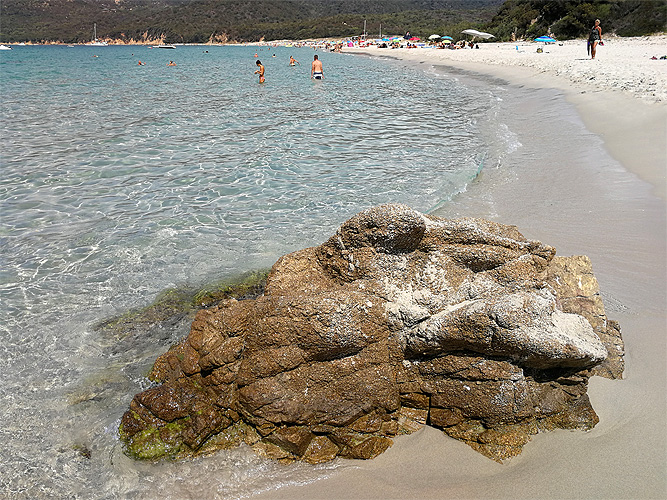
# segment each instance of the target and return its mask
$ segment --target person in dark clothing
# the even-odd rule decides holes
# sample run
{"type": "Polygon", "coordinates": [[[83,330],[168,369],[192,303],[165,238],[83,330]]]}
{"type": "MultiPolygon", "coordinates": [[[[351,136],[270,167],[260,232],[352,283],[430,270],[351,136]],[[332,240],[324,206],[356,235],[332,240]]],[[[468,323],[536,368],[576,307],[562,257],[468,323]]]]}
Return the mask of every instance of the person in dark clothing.
{"type": "Polygon", "coordinates": [[[591,30],[588,41],[588,51],[592,59],[595,59],[597,45],[602,42],[602,36],[600,24],[600,20],[596,19],[593,27],[591,30]]]}

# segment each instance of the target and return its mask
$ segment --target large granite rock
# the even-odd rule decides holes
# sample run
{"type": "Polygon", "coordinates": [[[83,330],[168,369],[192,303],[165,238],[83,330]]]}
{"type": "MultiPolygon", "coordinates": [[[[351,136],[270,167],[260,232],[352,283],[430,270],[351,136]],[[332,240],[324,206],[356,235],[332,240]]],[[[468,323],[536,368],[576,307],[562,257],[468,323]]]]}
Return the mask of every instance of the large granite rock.
{"type": "Polygon", "coordinates": [[[120,431],[127,453],[138,458],[181,457],[247,443],[260,453],[278,459],[319,463],[336,457],[371,458],[387,449],[396,435],[412,432],[424,424],[435,426],[498,462],[519,453],[532,434],[553,428],[590,429],[599,421],[586,394],[588,378],[594,373],[613,378],[621,376],[623,350],[619,326],[606,318],[589,259],[585,257],[556,257],[553,247],[525,239],[516,228],[478,219],[449,220],[425,215],[401,205],[384,205],[364,211],[343,224],[326,243],[284,256],[272,267],[263,295],[253,300],[226,300],[197,314],[188,337],[156,360],[151,377],[160,384],[135,396],[122,419],[120,431]]]}

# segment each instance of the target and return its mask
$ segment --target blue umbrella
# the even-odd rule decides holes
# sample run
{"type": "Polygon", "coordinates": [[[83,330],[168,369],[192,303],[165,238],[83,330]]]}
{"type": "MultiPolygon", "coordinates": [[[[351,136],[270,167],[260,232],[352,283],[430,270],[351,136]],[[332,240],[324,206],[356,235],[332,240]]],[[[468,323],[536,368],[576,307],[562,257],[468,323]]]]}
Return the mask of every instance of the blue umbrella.
{"type": "Polygon", "coordinates": [[[442,39],[453,40],[453,38],[449,36],[443,36],[441,37],[442,39]]]}
{"type": "Polygon", "coordinates": [[[550,37],[546,36],[542,36],[535,39],[536,42],[553,43],[557,42],[556,41],[556,40],[550,37]]]}

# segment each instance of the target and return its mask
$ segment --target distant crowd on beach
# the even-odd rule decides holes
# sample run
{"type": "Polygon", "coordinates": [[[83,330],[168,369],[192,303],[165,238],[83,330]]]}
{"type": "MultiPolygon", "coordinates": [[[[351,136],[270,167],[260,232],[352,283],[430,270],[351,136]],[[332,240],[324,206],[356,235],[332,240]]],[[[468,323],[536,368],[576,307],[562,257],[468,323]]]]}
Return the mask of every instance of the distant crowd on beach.
{"type": "MultiPolygon", "coordinates": [[[[436,48],[441,49],[451,49],[453,50],[470,48],[471,49],[480,49],[479,44],[469,41],[461,40],[457,42],[449,41],[446,40],[432,45],[436,48]]],[[[408,43],[404,48],[418,48],[419,46],[415,44],[408,43]]],[[[400,48],[400,44],[393,44],[391,48],[400,48]]]]}

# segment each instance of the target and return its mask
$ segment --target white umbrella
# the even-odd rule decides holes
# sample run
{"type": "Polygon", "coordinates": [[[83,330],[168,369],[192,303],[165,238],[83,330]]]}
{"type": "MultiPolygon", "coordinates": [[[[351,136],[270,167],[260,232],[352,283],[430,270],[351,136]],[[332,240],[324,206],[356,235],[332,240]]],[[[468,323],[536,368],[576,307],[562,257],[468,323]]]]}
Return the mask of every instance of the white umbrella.
{"type": "Polygon", "coordinates": [[[442,38],[439,36],[441,35],[433,34],[429,36],[428,39],[431,40],[442,38]]]}
{"type": "Polygon", "coordinates": [[[484,39],[494,38],[494,35],[488,33],[482,32],[472,29],[466,29],[461,32],[461,33],[470,35],[478,37],[484,39]]]}

